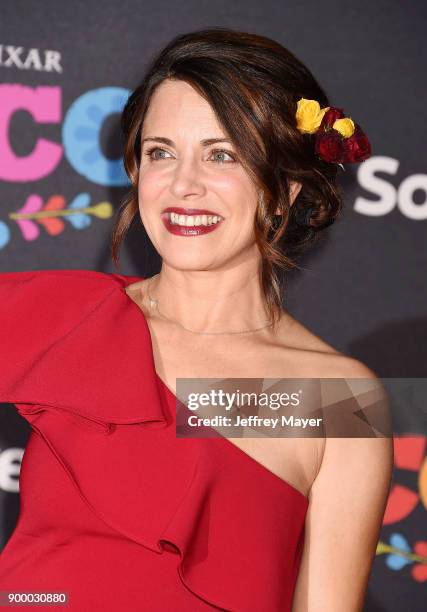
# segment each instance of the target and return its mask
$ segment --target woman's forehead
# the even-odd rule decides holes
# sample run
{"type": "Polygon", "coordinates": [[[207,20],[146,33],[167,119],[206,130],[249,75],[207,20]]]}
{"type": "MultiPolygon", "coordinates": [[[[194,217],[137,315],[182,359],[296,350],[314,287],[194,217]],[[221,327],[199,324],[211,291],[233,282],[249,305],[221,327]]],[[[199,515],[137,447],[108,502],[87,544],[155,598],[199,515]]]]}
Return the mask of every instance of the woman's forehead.
{"type": "Polygon", "coordinates": [[[168,80],[162,82],[153,93],[145,116],[144,123],[145,131],[150,126],[150,130],[170,124],[171,126],[179,122],[185,122],[196,131],[198,127],[202,131],[207,128],[215,128],[221,132],[210,136],[217,137],[224,135],[219,124],[215,113],[208,101],[204,98],[190,85],[183,81],[172,81],[168,80]]]}

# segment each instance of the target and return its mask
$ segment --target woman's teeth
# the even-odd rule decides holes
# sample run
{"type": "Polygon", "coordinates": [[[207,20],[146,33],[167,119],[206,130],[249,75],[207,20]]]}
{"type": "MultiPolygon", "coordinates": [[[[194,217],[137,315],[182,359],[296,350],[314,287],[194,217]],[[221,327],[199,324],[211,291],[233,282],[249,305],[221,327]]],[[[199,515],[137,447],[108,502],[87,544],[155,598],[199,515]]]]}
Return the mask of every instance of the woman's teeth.
{"type": "Polygon", "coordinates": [[[218,223],[224,219],[220,216],[214,215],[215,216],[205,215],[180,215],[176,213],[172,212],[167,214],[171,223],[177,225],[190,227],[203,225],[208,226],[218,223]]]}

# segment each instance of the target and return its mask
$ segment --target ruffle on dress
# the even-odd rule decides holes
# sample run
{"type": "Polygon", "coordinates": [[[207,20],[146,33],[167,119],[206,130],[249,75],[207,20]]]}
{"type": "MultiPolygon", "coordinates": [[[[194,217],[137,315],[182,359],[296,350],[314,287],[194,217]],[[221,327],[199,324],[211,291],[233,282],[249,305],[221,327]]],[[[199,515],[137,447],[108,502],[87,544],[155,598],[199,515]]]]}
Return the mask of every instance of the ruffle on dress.
{"type": "Polygon", "coordinates": [[[216,608],[233,612],[290,611],[303,548],[304,524],[309,499],[224,438],[177,439],[175,431],[175,397],[156,375],[149,327],[141,310],[124,291],[124,287],[141,278],[79,270],[62,270],[0,274],[0,305],[1,319],[0,344],[0,401],[15,404],[19,412],[45,441],[75,486],[78,493],[97,517],[119,534],[161,555],[170,546],[180,555],[178,571],[184,586],[197,597],[216,608]]]}

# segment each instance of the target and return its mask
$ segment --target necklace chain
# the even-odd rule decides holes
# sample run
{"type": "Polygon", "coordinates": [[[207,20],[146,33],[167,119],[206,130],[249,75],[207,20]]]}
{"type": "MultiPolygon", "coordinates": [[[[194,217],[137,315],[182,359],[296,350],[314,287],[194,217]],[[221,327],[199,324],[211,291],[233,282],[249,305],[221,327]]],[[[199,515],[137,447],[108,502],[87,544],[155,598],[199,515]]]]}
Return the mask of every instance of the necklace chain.
{"type": "Polygon", "coordinates": [[[213,332],[209,332],[195,331],[188,328],[184,326],[180,323],[168,317],[161,313],[159,308],[158,301],[151,296],[149,292],[153,279],[160,275],[156,273],[149,281],[149,285],[147,293],[148,298],[149,302],[150,308],[155,308],[160,317],[177,325],[189,332],[200,335],[218,335],[239,334],[252,333],[266,328],[271,326],[272,322],[260,327],[254,329],[237,331],[213,332]]]}

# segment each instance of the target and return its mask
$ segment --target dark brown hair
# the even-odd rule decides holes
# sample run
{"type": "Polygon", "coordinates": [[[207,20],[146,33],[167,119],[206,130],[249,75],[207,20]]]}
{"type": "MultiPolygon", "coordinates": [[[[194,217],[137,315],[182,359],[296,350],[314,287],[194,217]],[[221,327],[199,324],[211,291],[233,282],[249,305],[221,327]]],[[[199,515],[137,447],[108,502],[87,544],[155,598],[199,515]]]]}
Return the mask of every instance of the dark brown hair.
{"type": "Polygon", "coordinates": [[[296,126],[297,101],[302,97],[317,100],[322,108],[330,105],[328,98],[307,67],[282,45],[266,37],[221,27],[213,27],[176,37],[157,55],[148,68],[141,83],[130,96],[122,113],[121,124],[124,137],[124,165],[132,187],[121,205],[111,238],[111,250],[113,261],[117,266],[120,243],[138,212],[138,177],[141,154],[141,134],[143,122],[154,90],[164,79],[176,79],[188,82],[208,101],[235,147],[242,163],[262,195],[254,220],[254,233],[261,256],[260,280],[267,310],[274,324],[279,320],[282,309],[278,270],[298,268],[295,257],[319,235],[319,231],[333,223],[342,206],[342,195],[336,181],[337,165],[325,162],[316,155],[311,135],[301,134],[296,126]],[[302,183],[302,188],[294,204],[290,207],[289,184],[291,180],[302,183]],[[300,221],[310,207],[312,216],[304,222],[300,221]],[[278,206],[281,212],[279,218],[274,214],[278,206]]]}

